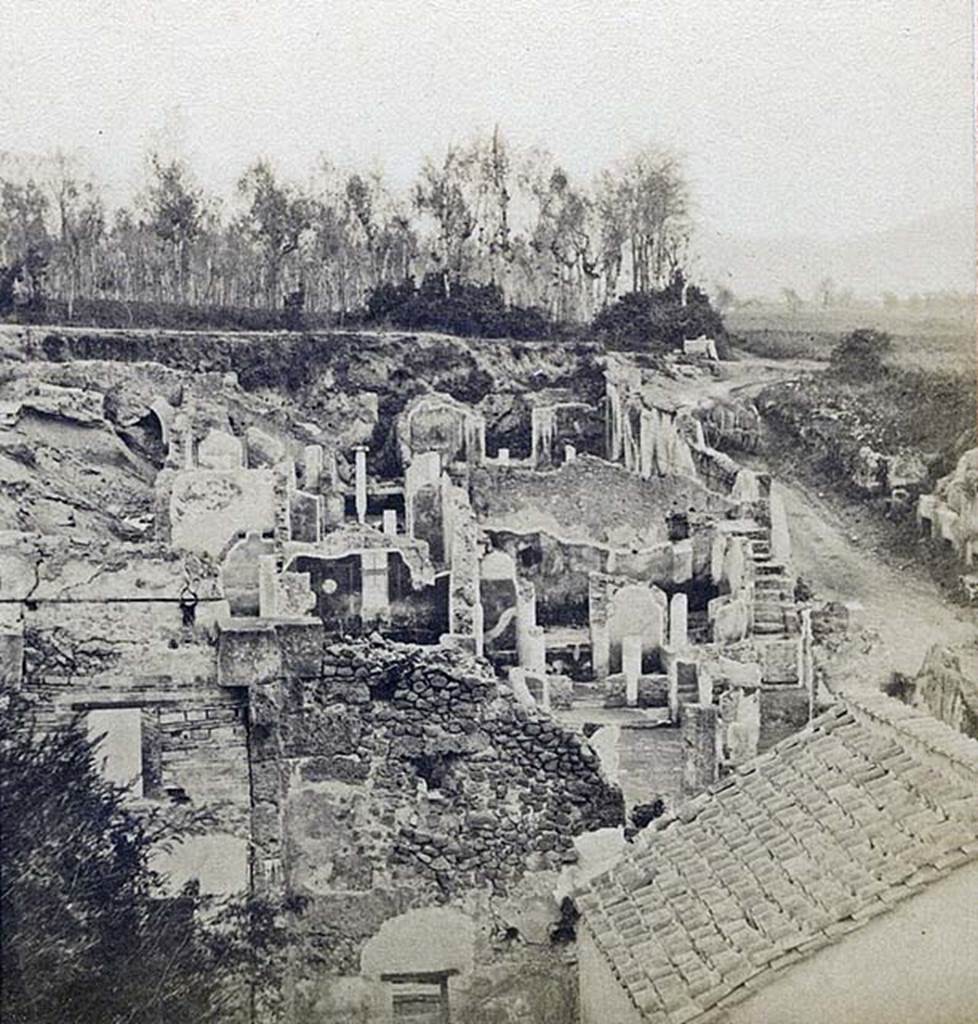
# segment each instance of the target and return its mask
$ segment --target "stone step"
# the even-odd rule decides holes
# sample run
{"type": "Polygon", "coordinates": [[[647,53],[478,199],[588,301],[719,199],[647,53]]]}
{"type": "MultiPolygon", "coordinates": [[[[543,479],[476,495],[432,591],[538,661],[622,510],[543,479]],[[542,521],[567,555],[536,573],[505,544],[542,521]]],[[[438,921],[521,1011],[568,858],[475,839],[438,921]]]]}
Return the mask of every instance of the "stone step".
{"type": "Polygon", "coordinates": [[[786,639],[789,638],[784,631],[784,626],[783,622],[759,622],[755,621],[753,631],[755,635],[764,635],[765,637],[772,638],[777,635],[786,639]]]}

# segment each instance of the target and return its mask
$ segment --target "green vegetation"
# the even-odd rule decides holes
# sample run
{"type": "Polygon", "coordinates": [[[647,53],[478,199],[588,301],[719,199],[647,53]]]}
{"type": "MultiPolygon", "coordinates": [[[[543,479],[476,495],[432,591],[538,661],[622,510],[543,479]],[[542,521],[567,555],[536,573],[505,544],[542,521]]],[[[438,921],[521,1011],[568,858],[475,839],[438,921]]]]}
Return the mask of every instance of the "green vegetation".
{"type": "Polygon", "coordinates": [[[888,334],[869,328],[860,328],[848,334],[833,348],[830,358],[830,367],[832,372],[840,377],[858,380],[866,380],[880,375],[884,368],[884,359],[892,349],[892,340],[888,334]]]}
{"type": "Polygon", "coordinates": [[[665,288],[686,262],[691,225],[689,195],[681,165],[670,153],[648,148],[609,166],[591,181],[575,181],[553,155],[539,149],[516,150],[497,131],[449,146],[441,158],[426,157],[410,189],[394,189],[377,171],[341,171],[323,159],[303,185],[285,181],[266,159],[246,167],[230,196],[210,196],[196,184],[192,168],[179,158],[148,154],[143,187],[125,204],[110,210],[101,186],[63,155],[32,163],[7,157],[0,178],[0,314],[24,320],[109,325],[176,327],[195,321],[214,327],[309,327],[382,313],[428,328],[538,336],[555,324],[585,324],[625,288],[643,295],[665,288]]]}
{"type": "Polygon", "coordinates": [[[878,306],[865,303],[823,308],[809,306],[795,312],[774,304],[742,304],[724,312],[724,318],[734,344],[753,353],[767,358],[829,360],[832,350],[844,335],[860,329],[871,329],[888,334],[893,342],[887,360],[891,365],[929,369],[960,370],[975,367],[976,329],[974,298],[959,298],[955,301],[927,304],[893,303],[878,306]]]}
{"type": "Polygon", "coordinates": [[[95,748],[76,727],[39,732],[22,697],[6,692],[0,697],[0,938],[2,942],[2,998],[0,1016],[8,1024],[57,1024],[78,1020],[90,1024],[157,1024],[162,1021],[226,1021],[235,1019],[236,1008],[270,983],[276,952],[283,945],[274,907],[253,899],[212,903],[190,886],[175,896],[166,896],[162,877],[150,867],[153,850],[180,842],[201,822],[173,823],[158,810],[135,809],[122,790],[102,780],[95,770],[95,748]]]}

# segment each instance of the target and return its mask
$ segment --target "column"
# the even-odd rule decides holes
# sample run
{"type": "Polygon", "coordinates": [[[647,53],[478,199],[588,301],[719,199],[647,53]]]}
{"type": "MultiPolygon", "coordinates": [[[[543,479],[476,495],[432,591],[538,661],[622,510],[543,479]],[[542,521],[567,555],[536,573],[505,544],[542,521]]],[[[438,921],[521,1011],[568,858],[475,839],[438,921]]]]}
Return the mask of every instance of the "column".
{"type": "Polygon", "coordinates": [[[365,618],[388,613],[389,608],[388,552],[385,548],[361,551],[362,593],[362,613],[365,618]]]}
{"type": "Polygon", "coordinates": [[[386,508],[383,512],[383,531],[386,536],[395,536],[397,533],[397,514],[396,510],[386,508]]]}
{"type": "Polygon", "coordinates": [[[564,444],[564,462],[569,463],[575,461],[577,453],[575,446],[568,444],[564,444]]]}
{"type": "Polygon", "coordinates": [[[321,445],[312,444],[305,446],[303,451],[304,471],[304,489],[317,493],[321,488],[323,465],[323,450],[321,445]]]}
{"type": "Polygon", "coordinates": [[[508,465],[510,460],[510,448],[499,448],[498,451],[497,460],[500,465],[508,465]]]}
{"type": "Polygon", "coordinates": [[[322,472],[326,479],[326,483],[331,489],[335,489],[339,483],[339,477],[337,465],[336,454],[333,449],[324,450],[322,472]]]}
{"type": "Polygon", "coordinates": [[[601,680],[607,678],[610,665],[610,637],[607,622],[603,621],[599,622],[592,619],[590,629],[592,652],[592,670],[595,679],[601,680]]]}
{"type": "Polygon", "coordinates": [[[638,684],[642,663],[642,637],[637,635],[630,635],[622,638],[622,668],[625,679],[626,704],[632,708],[638,705],[638,684]]]}
{"type": "Polygon", "coordinates": [[[472,607],[472,622],[474,637],[474,649],[477,657],[482,657],[484,654],[484,610],[481,602],[476,601],[472,607]]]}
{"type": "Polygon", "coordinates": [[[688,599],[686,593],[676,593],[671,597],[669,615],[669,643],[673,650],[678,651],[684,650],[688,642],[688,599]]]}
{"type": "Polygon", "coordinates": [[[516,584],[516,629],[517,651],[520,664],[525,664],[527,655],[527,647],[529,630],[536,626],[536,605],[535,590],[532,583],[517,579],[516,584]]]}
{"type": "Polygon", "coordinates": [[[528,673],[543,677],[546,672],[546,648],[544,632],[540,626],[533,626],[527,630],[524,647],[524,657],[523,666],[528,673]]]}
{"type": "Polygon", "coordinates": [[[359,523],[365,523],[367,507],[367,479],[366,458],[367,450],[365,446],[356,446],[354,450],[355,456],[355,493],[357,518],[359,523]]]}

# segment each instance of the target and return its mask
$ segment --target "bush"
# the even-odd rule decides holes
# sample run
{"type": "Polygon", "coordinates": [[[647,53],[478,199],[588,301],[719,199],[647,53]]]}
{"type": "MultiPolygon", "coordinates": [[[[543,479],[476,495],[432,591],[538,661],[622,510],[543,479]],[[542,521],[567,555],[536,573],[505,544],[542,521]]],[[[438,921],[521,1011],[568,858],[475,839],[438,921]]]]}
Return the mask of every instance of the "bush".
{"type": "Polygon", "coordinates": [[[85,327],[112,328],[153,328],[173,330],[273,331],[288,330],[322,330],[334,327],[340,318],[333,314],[304,312],[294,294],[289,298],[287,307],[280,310],[244,307],[194,306],[175,303],[145,302],[82,298],[75,300],[69,318],[67,301],[47,298],[34,307],[21,307],[6,313],[13,321],[40,324],[67,324],[85,327]]]}
{"type": "Polygon", "coordinates": [[[2,956],[1,1018],[10,1024],[42,1024],[73,1020],[96,1024],[154,1024],[162,1020],[225,1021],[251,986],[271,994],[277,952],[284,948],[284,933],[275,922],[278,908],[255,900],[206,901],[191,883],[176,897],[166,897],[161,878],[150,866],[150,854],[157,845],[178,843],[187,832],[164,820],[163,811],[136,813],[121,789],[101,779],[94,766],[96,748],[76,726],[45,732],[37,731],[24,698],[5,690],[0,696],[0,890],[0,952],[2,956]],[[210,924],[201,924],[204,909],[210,924]]]}
{"type": "Polygon", "coordinates": [[[705,335],[717,341],[719,354],[726,355],[727,336],[721,315],[712,308],[708,296],[695,286],[689,286],[686,291],[686,305],[682,301],[684,278],[678,273],[667,288],[644,293],[634,292],[627,294],[598,313],[591,324],[591,333],[611,347],[665,352],[682,347],[683,341],[705,335]]]}
{"type": "Polygon", "coordinates": [[[843,337],[833,350],[830,357],[830,368],[836,375],[855,380],[863,380],[879,375],[883,370],[884,357],[892,350],[892,340],[889,334],[868,328],[861,328],[853,331],[843,337]]]}
{"type": "Polygon", "coordinates": [[[446,282],[441,274],[427,274],[418,288],[411,279],[398,284],[382,284],[371,292],[366,303],[364,317],[368,323],[385,324],[403,329],[436,331],[464,336],[509,337],[527,340],[548,338],[555,327],[541,311],[531,308],[507,305],[501,289],[495,284],[482,285],[456,280],[446,282]]]}

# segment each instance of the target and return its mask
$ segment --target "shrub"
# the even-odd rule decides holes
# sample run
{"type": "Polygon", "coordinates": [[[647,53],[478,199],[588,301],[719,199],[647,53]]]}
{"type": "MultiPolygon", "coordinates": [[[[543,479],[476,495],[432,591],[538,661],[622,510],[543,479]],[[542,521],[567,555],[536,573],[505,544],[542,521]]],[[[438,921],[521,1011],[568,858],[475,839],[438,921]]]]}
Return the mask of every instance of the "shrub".
{"type": "Polygon", "coordinates": [[[722,318],[712,307],[706,294],[694,286],[687,287],[685,306],[682,300],[684,280],[679,273],[666,288],[643,293],[635,292],[627,294],[598,313],[592,321],[591,333],[611,347],[658,351],[668,351],[682,347],[683,341],[705,335],[717,341],[719,354],[725,355],[727,335],[722,318]]]}
{"type": "MultiPolygon", "coordinates": [[[[275,977],[276,953],[284,948],[284,932],[276,922],[277,907],[250,898],[217,904],[200,896],[193,883],[175,897],[166,897],[161,878],[150,866],[150,854],[157,844],[173,844],[189,833],[165,820],[163,811],[136,813],[123,790],[101,779],[95,768],[95,745],[75,726],[40,733],[22,696],[5,689],[0,695],[0,926],[2,961],[1,1018],[13,1024],[82,1020],[94,1024],[152,1024],[163,1020],[226,1021],[251,984],[264,992],[275,977]],[[201,914],[206,908],[209,924],[203,925],[201,914]]],[[[184,828],[199,827],[204,821],[199,816],[184,828]]]]}
{"type": "Polygon", "coordinates": [[[868,328],[861,328],[853,331],[843,337],[833,350],[830,357],[830,368],[836,375],[856,380],[864,380],[880,374],[883,370],[884,358],[892,348],[892,340],[889,334],[868,328]]]}
{"type": "Polygon", "coordinates": [[[551,335],[554,326],[541,311],[531,308],[507,305],[501,289],[495,284],[482,285],[458,280],[447,281],[441,274],[427,274],[419,287],[410,279],[396,285],[383,283],[369,294],[365,308],[365,320],[375,324],[380,323],[411,330],[429,330],[466,336],[509,337],[523,339],[541,339],[551,335]]]}

